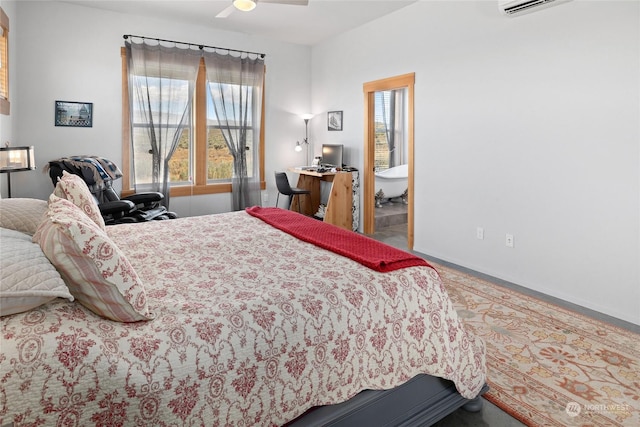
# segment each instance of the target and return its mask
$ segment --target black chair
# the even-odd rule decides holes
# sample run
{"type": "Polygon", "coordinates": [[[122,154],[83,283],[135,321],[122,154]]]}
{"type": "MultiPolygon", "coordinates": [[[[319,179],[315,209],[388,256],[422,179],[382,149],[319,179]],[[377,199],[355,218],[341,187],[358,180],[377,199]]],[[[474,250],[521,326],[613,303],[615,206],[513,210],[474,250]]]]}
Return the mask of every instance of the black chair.
{"type": "MultiPolygon", "coordinates": [[[[278,192],[276,203],[276,208],[278,205],[279,197],[280,193],[289,197],[288,209],[290,209],[294,195],[310,195],[310,190],[308,190],[290,186],[286,172],[275,172],[275,179],[278,192]]],[[[301,213],[300,197],[298,197],[298,212],[301,213]]]]}
{"type": "Polygon", "coordinates": [[[107,159],[95,156],[75,156],[53,160],[48,163],[48,171],[54,187],[64,171],[80,176],[84,180],[95,199],[106,224],[133,223],[154,220],[161,220],[178,218],[176,214],[167,210],[161,203],[164,198],[163,193],[153,192],[137,193],[127,197],[120,198],[112,186],[112,181],[121,177],[122,173],[114,163],[107,159]]]}

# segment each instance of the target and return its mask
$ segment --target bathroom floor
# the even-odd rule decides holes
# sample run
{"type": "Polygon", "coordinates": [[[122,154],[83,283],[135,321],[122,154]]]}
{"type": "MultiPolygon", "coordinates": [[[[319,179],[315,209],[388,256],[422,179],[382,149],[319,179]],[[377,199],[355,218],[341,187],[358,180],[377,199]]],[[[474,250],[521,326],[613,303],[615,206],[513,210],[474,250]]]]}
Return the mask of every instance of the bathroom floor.
{"type": "Polygon", "coordinates": [[[382,204],[382,207],[375,208],[375,226],[376,232],[381,231],[385,228],[402,224],[406,225],[408,220],[407,209],[407,205],[400,201],[394,201],[397,199],[393,199],[393,201],[387,202],[382,204]]]}

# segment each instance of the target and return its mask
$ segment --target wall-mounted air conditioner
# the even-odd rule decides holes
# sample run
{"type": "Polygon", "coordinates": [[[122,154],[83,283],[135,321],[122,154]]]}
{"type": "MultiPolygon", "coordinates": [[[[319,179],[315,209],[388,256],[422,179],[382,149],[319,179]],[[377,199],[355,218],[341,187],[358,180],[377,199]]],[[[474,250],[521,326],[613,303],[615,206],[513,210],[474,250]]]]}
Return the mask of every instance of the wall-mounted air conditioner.
{"type": "Polygon", "coordinates": [[[509,16],[515,16],[543,9],[544,8],[564,3],[571,0],[499,0],[499,8],[502,13],[509,16]]]}

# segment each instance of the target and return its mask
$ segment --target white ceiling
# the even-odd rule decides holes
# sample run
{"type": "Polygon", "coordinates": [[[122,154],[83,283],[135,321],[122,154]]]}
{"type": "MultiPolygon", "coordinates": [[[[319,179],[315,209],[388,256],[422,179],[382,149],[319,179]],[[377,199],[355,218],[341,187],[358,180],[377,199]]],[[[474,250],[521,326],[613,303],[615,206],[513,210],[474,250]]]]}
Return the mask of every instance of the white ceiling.
{"type": "Polygon", "coordinates": [[[259,2],[256,8],[250,12],[234,11],[227,19],[216,18],[216,15],[231,4],[231,0],[137,0],[133,1],[111,0],[65,0],[63,2],[129,14],[186,22],[218,29],[243,33],[297,44],[312,45],[376,19],[417,1],[393,0],[352,0],[348,1],[336,0],[309,0],[308,6],[285,5],[259,2]]]}

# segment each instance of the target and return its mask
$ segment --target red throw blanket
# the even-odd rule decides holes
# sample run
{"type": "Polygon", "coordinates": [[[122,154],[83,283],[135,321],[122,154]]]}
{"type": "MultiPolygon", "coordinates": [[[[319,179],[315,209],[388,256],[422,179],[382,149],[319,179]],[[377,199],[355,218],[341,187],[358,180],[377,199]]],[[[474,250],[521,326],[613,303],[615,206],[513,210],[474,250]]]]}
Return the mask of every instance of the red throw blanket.
{"type": "Polygon", "coordinates": [[[380,272],[387,272],[411,266],[430,266],[424,259],[362,235],[295,212],[278,208],[264,208],[256,206],[245,209],[247,213],[299,239],[349,258],[367,267],[380,272]]]}

